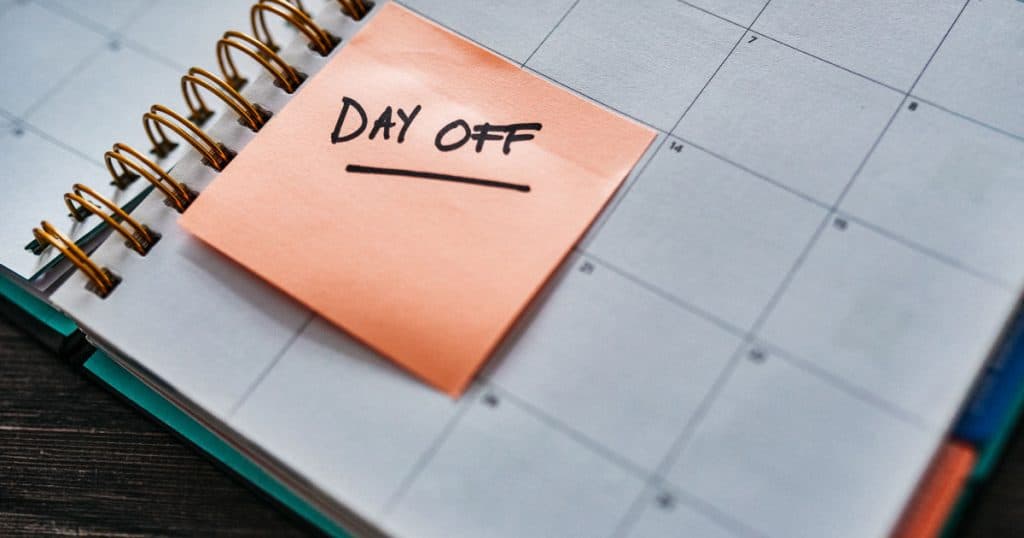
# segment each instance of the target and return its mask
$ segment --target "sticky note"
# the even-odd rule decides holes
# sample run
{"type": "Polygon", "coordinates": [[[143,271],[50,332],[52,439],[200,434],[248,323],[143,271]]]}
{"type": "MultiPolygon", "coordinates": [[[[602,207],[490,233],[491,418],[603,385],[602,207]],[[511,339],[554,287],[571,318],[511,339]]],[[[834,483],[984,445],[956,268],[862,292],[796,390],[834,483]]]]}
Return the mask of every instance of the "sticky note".
{"type": "Polygon", "coordinates": [[[653,131],[559,87],[393,3],[389,3],[314,76],[310,78],[179,219],[182,225],[197,237],[304,304],[375,351],[452,397],[460,395],[515,321],[607,203],[653,139],[653,131]]]}

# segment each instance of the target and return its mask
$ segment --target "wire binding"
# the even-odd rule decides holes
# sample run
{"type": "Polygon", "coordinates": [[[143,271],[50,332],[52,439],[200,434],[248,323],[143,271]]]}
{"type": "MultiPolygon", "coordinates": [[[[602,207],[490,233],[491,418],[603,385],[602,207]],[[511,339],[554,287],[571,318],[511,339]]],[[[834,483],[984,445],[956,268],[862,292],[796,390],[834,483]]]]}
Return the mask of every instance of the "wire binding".
{"type": "Polygon", "coordinates": [[[167,204],[181,213],[189,206],[196,196],[195,192],[191,190],[184,184],[176,180],[171,176],[160,166],[137,150],[128,145],[121,143],[116,143],[111,150],[104,153],[104,159],[107,170],[114,179],[113,183],[124,182],[130,182],[140,177],[144,178],[165,195],[167,204]],[[120,165],[120,172],[115,164],[120,165]],[[132,178],[126,181],[126,177],[132,178]]]}
{"type": "Polygon", "coordinates": [[[90,281],[89,289],[101,297],[106,297],[116,286],[121,279],[108,270],[98,265],[77,245],[69,238],[47,221],[41,221],[41,228],[33,228],[33,236],[42,244],[47,244],[55,248],[84,274],[90,281]]]}
{"type": "Polygon", "coordinates": [[[225,80],[238,91],[249,81],[240,75],[232,57],[230,53],[231,49],[235,49],[248,56],[258,63],[275,78],[275,84],[282,88],[286,93],[293,93],[306,77],[283,59],[272,49],[259,40],[247,34],[232,30],[225,33],[217,43],[216,51],[218,64],[225,80]]]}
{"type": "Polygon", "coordinates": [[[119,206],[84,184],[75,184],[70,192],[64,194],[64,201],[75,221],[82,221],[90,214],[96,215],[126,239],[126,245],[142,255],[146,255],[152,246],[159,239],[159,235],[154,233],[146,226],[138,222],[119,206]],[[95,204],[93,200],[106,207],[107,211],[95,204]]]}
{"type": "Polygon", "coordinates": [[[278,16],[300,31],[308,40],[310,48],[323,56],[327,56],[341,40],[328,33],[309,16],[297,7],[283,0],[259,0],[250,8],[250,23],[255,37],[273,51],[278,52],[281,48],[274,42],[267,24],[266,15],[268,13],[278,16]]]}
{"type": "MultiPolygon", "coordinates": [[[[300,31],[308,40],[310,48],[325,57],[341,41],[317,24],[305,9],[301,0],[258,0],[250,10],[250,21],[255,37],[236,31],[226,31],[216,45],[217,62],[223,77],[219,77],[199,67],[193,67],[181,80],[181,90],[189,110],[188,119],[160,103],[152,106],[143,116],[143,126],[153,147],[151,152],[159,158],[165,157],[179,145],[168,138],[164,128],[170,129],[201,153],[204,163],[220,171],[230,162],[234,153],[200,129],[214,114],[204,101],[199,89],[203,88],[225,102],[239,117],[239,121],[254,131],[258,131],[270,118],[270,113],[247,99],[238,91],[249,81],[240,75],[230,51],[236,49],[257,62],[275,78],[275,84],[288,93],[294,93],[307,77],[276,54],[280,48],[272,38],[266,19],[267,13],[280,17],[300,31]]],[[[117,142],[103,157],[114,186],[123,190],[142,177],[163,193],[167,204],[182,213],[197,196],[196,192],[174,178],[158,164],[129,145],[117,142]]],[[[126,245],[142,255],[146,255],[161,236],[135,219],[122,208],[86,185],[76,183],[64,199],[73,219],[81,221],[94,213],[126,239],[126,245]]],[[[87,288],[104,298],[121,282],[121,278],[106,268],[98,265],[72,240],[46,220],[32,230],[41,250],[52,245],[89,279],[87,288]]],[[[345,14],[356,20],[362,19],[374,5],[363,0],[337,0],[345,14]]]]}
{"type": "Polygon", "coordinates": [[[191,145],[203,156],[204,162],[218,171],[223,170],[233,157],[233,153],[222,144],[216,141],[189,120],[164,105],[156,104],[151,107],[150,111],[143,115],[143,124],[148,138],[153,145],[151,153],[161,158],[166,157],[178,144],[171,141],[164,131],[164,127],[170,129],[191,145]]]}
{"type": "Polygon", "coordinates": [[[300,10],[300,11],[308,16],[312,14],[304,7],[302,0],[285,0],[289,3],[293,5],[300,10]]]}
{"type": "Polygon", "coordinates": [[[373,5],[361,0],[338,0],[338,2],[341,6],[344,12],[352,18],[356,20],[360,20],[368,13],[369,9],[373,5]]]}
{"type": "Polygon", "coordinates": [[[268,112],[255,105],[221,78],[204,69],[197,67],[193,67],[181,78],[181,90],[189,110],[189,121],[198,126],[203,126],[214,113],[206,104],[199,90],[201,88],[205,89],[220,99],[236,112],[239,117],[239,121],[254,131],[258,131],[272,115],[268,112]]]}

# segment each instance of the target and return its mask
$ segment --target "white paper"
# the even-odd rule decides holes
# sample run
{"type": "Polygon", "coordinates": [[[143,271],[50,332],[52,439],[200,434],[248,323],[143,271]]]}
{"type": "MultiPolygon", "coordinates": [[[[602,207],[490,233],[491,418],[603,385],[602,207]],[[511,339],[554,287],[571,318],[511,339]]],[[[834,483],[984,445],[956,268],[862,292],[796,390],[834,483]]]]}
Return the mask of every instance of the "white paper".
{"type": "MultiPolygon", "coordinates": [[[[985,24],[985,17],[1017,18],[1024,5],[1011,0],[964,3],[817,2],[643,1],[504,2],[408,0],[412,7],[541,75],[661,130],[657,141],[579,249],[513,332],[468,395],[456,402],[430,390],[175,228],[173,213],[154,198],[136,212],[165,236],[145,259],[110,241],[95,256],[125,279],[106,301],[89,294],[78,274],[61,289],[56,300],[102,339],[208,413],[335,505],[345,505],[384,532],[406,536],[653,535],[883,536],[889,532],[941,441],[1018,297],[1024,272],[1012,209],[1024,194],[1015,103],[1024,102],[1019,24],[985,24]],[[940,90],[963,73],[971,73],[971,83],[940,90]]],[[[199,190],[216,176],[191,154],[174,170],[199,190]]],[[[250,134],[222,119],[215,131],[240,148],[250,134]]],[[[252,94],[276,111],[288,98],[256,85],[252,94]]],[[[322,23],[345,36],[357,26],[336,14],[322,23]]],[[[299,46],[288,51],[313,74],[319,61],[299,46]]]]}

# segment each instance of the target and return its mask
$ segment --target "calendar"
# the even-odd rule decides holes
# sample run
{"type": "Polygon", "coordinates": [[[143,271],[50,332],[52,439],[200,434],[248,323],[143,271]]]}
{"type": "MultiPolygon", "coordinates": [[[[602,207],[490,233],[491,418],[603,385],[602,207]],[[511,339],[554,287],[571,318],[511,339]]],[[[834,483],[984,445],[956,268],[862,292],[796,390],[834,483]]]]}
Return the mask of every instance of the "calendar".
{"type": "MultiPolygon", "coordinates": [[[[1024,279],[1024,220],[1018,215],[1024,196],[1024,4],[1015,0],[882,1],[784,0],[400,0],[399,4],[539,76],[659,133],[609,205],[462,397],[452,400],[407,376],[334,326],[182,232],[166,233],[143,265],[110,240],[92,255],[134,284],[99,302],[78,284],[59,287],[51,299],[131,368],[160,381],[155,385],[326,513],[370,534],[414,536],[885,536],[892,530],[1018,304],[1024,279]],[[169,316],[145,316],[156,305],[169,316]]],[[[5,122],[0,159],[6,169],[64,183],[84,171],[101,172],[99,159],[110,136],[141,136],[135,113],[175,88],[179,70],[214,60],[205,34],[244,22],[244,2],[219,3],[192,29],[201,48],[161,21],[187,2],[124,2],[117,21],[91,14],[93,3],[0,2],[0,39],[16,44],[47,26],[69,62],[61,72],[33,72],[0,108],[5,122]],[[27,166],[45,160],[45,174],[27,166]]],[[[162,231],[176,227],[161,200],[146,199],[135,213],[162,231]]],[[[187,156],[175,167],[204,185],[214,176],[187,156]]],[[[367,21],[331,28],[346,39],[367,21]]],[[[321,59],[303,65],[313,77],[321,59]]],[[[6,55],[0,64],[30,60],[6,55]]]]}

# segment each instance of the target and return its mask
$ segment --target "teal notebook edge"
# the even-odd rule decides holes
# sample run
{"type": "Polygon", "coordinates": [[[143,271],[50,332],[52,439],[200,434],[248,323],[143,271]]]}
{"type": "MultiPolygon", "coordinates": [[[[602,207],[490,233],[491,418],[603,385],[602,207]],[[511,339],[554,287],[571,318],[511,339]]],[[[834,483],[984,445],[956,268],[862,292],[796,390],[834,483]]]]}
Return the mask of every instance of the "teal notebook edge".
{"type": "Polygon", "coordinates": [[[350,537],[348,533],[265,472],[239,452],[118,365],[102,351],[96,351],[83,365],[86,370],[109,388],[132,402],[157,420],[189,441],[200,450],[229,468],[234,472],[321,531],[331,536],[350,537]]]}
{"type": "MultiPolygon", "coordinates": [[[[321,531],[333,536],[352,536],[301,499],[229,445],[122,368],[102,352],[96,351],[83,364],[87,371],[111,389],[133,403],[208,455],[227,467],[321,531]]],[[[1024,411],[1024,386],[1019,386],[1012,405],[996,432],[980,450],[977,461],[943,529],[942,536],[952,536],[976,494],[995,468],[1009,439],[1024,411]]],[[[8,278],[0,277],[0,295],[12,303],[25,315],[36,320],[58,334],[68,338],[78,330],[75,323],[41,299],[20,287],[8,278]]]]}
{"type": "Polygon", "coordinates": [[[65,337],[71,336],[77,329],[76,324],[70,319],[59,312],[41,299],[33,295],[7,278],[0,278],[0,295],[5,297],[27,315],[37,320],[55,332],[65,337]]]}

